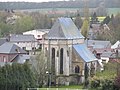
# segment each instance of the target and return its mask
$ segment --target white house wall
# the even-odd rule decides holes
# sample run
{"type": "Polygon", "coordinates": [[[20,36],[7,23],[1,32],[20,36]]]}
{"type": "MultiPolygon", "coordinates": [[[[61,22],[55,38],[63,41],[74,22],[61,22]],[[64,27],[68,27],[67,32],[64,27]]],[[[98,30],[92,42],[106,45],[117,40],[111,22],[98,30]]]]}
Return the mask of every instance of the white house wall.
{"type": "Polygon", "coordinates": [[[42,39],[42,35],[44,35],[46,33],[41,31],[35,30],[31,30],[33,31],[24,32],[23,35],[35,35],[33,36],[37,39],[42,39]],[[38,36],[39,36],[39,37],[38,38],[38,36]]]}
{"type": "Polygon", "coordinates": [[[18,42],[20,43],[16,42],[13,42],[13,43],[22,48],[25,47],[27,51],[28,50],[32,50],[32,49],[34,46],[37,50],[39,48],[38,43],[39,42],[18,42]]]}

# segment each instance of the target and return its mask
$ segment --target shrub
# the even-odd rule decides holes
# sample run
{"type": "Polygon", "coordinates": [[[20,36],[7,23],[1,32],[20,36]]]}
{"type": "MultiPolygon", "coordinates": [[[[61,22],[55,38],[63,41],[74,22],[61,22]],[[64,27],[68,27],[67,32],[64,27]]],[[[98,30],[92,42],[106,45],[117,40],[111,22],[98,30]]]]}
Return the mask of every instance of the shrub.
{"type": "Polygon", "coordinates": [[[103,81],[102,84],[102,90],[115,90],[114,87],[114,80],[107,80],[107,79],[103,81]]]}
{"type": "Polygon", "coordinates": [[[91,81],[91,88],[96,88],[100,87],[100,80],[95,80],[91,81]]]}
{"type": "Polygon", "coordinates": [[[120,73],[115,79],[114,81],[115,85],[116,88],[120,89],[120,73]]]}

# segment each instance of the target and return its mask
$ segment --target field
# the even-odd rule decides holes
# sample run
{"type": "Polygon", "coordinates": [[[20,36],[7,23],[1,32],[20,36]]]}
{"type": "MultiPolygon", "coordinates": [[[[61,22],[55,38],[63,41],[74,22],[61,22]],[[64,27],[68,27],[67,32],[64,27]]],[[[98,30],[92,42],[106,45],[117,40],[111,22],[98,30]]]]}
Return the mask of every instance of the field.
{"type": "Polygon", "coordinates": [[[108,10],[108,15],[114,14],[117,15],[115,14],[120,13],[120,8],[108,8],[107,12],[108,10]]]}
{"type": "MultiPolygon", "coordinates": [[[[45,8],[43,9],[33,9],[19,10],[21,11],[25,12],[23,11],[27,12],[25,11],[30,12],[37,12],[35,11],[47,14],[51,14],[55,13],[60,14],[73,13],[75,13],[79,10],[81,14],[83,11],[83,9],[81,8],[45,8]]],[[[120,13],[120,8],[107,8],[108,15],[114,14],[117,15],[115,14],[120,13]]],[[[96,11],[95,10],[95,8],[89,8],[90,12],[96,11]]]]}

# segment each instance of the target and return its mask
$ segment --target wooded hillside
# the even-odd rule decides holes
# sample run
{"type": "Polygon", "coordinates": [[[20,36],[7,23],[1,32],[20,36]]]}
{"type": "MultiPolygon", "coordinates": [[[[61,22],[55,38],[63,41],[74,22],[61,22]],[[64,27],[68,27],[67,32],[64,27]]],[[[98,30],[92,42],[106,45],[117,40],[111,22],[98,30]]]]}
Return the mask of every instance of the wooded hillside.
{"type": "MultiPolygon", "coordinates": [[[[51,2],[36,3],[30,2],[0,2],[0,8],[1,10],[6,9],[33,9],[48,8],[83,8],[84,6],[84,2],[83,0],[79,0],[79,1],[77,0],[75,1],[65,1],[51,2]]],[[[105,3],[104,1],[103,3],[104,0],[89,0],[88,3],[89,8],[95,8],[101,5],[102,4],[103,6],[104,4],[106,8],[120,8],[120,1],[118,0],[105,0],[105,3]]]]}

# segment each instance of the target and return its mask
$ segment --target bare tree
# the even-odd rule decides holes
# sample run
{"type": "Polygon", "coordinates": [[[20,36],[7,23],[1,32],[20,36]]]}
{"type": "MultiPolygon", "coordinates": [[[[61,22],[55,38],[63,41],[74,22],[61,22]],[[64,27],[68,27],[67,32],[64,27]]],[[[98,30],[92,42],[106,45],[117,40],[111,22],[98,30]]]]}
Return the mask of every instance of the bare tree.
{"type": "Polygon", "coordinates": [[[31,57],[31,61],[32,67],[36,74],[37,78],[37,82],[39,86],[40,87],[41,87],[46,84],[47,80],[46,78],[47,78],[46,72],[47,70],[47,57],[46,59],[42,51],[38,54],[39,55],[33,56],[31,57]]]}

